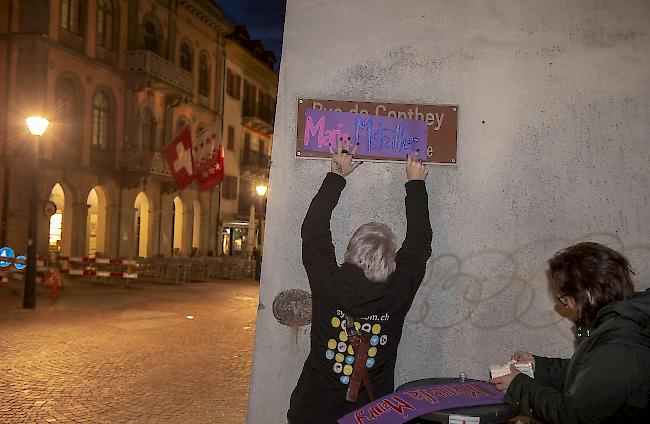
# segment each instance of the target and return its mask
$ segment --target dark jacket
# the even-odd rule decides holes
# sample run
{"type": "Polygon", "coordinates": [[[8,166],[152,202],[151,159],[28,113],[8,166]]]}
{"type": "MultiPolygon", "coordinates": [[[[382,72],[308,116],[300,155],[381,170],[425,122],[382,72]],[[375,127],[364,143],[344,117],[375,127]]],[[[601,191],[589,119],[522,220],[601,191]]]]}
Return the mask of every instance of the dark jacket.
{"type": "Polygon", "coordinates": [[[425,273],[427,261],[431,254],[432,231],[430,226],[426,188],[423,181],[406,182],[406,200],[407,232],[405,241],[396,255],[396,269],[386,282],[380,283],[369,281],[360,267],[345,263],[339,267],[336,260],[330,229],[331,214],[345,185],[345,178],[330,172],[311,203],[302,227],[302,255],[312,294],[311,348],[298,382],[292,394],[288,417],[292,424],[335,423],[338,418],[370,401],[363,385],[356,403],[347,403],[345,398],[351,372],[356,365],[367,367],[375,397],[381,397],[394,391],[394,368],[404,320],[425,273]],[[370,350],[365,364],[356,364],[354,353],[346,337],[344,315],[353,318],[360,328],[371,333],[370,350]]]}
{"type": "Polygon", "coordinates": [[[522,374],[515,376],[505,395],[505,401],[545,423],[650,423],[649,397],[650,393],[650,349],[630,340],[642,339],[650,336],[650,289],[628,300],[612,302],[600,310],[589,336],[582,339],[571,359],[535,357],[535,379],[530,378],[522,374]]]}

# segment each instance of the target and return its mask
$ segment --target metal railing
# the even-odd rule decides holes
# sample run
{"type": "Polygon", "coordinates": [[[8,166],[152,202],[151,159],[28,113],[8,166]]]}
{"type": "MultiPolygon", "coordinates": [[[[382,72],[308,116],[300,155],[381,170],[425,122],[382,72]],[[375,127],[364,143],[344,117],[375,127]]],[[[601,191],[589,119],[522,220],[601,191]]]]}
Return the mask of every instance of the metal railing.
{"type": "Polygon", "coordinates": [[[127,71],[134,72],[142,72],[152,76],[184,91],[189,93],[193,92],[194,82],[194,78],[192,74],[184,70],[153,52],[145,50],[135,50],[127,52],[127,71]]]}
{"type": "Polygon", "coordinates": [[[161,152],[138,149],[130,148],[132,149],[123,149],[121,153],[120,167],[122,170],[143,173],[165,176],[170,176],[169,168],[163,155],[161,152]]]}

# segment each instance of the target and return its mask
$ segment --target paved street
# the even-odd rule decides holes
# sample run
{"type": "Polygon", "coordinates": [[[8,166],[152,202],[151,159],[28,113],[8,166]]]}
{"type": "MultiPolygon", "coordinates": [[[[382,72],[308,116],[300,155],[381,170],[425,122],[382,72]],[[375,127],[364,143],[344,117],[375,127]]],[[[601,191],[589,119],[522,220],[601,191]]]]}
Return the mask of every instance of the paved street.
{"type": "Polygon", "coordinates": [[[130,288],[75,282],[68,284],[58,299],[50,299],[44,288],[39,287],[36,310],[22,310],[21,284],[12,283],[9,288],[0,286],[0,422],[5,423],[69,423],[199,423],[240,424],[245,422],[259,284],[251,281],[219,281],[206,283],[189,283],[177,286],[140,283],[130,288]]]}

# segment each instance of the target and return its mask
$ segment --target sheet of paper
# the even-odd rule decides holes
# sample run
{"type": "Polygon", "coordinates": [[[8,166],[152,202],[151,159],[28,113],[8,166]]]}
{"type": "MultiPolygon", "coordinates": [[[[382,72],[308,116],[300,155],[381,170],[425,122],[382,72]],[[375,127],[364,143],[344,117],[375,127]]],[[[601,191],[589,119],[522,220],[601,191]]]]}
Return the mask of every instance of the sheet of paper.
{"type": "Polygon", "coordinates": [[[490,372],[491,378],[495,378],[510,374],[510,366],[514,365],[517,370],[522,373],[527,375],[532,378],[534,378],[534,371],[531,363],[516,363],[513,359],[505,364],[501,365],[494,365],[490,366],[490,372]]]}
{"type": "Polygon", "coordinates": [[[449,424],[480,424],[480,417],[476,417],[459,415],[450,415],[449,418],[449,424]]]}

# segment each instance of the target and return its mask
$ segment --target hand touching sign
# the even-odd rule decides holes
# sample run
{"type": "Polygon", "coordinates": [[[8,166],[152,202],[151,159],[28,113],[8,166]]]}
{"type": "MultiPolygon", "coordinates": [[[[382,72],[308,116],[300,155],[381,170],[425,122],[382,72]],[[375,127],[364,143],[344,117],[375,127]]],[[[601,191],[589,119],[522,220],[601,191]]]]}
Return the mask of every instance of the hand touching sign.
{"type": "Polygon", "coordinates": [[[338,142],[337,152],[335,153],[330,143],[329,150],[332,156],[331,171],[345,177],[354,171],[363,161],[352,162],[353,157],[358,148],[358,144],[354,146],[354,149],[350,153],[350,139],[349,138],[344,142],[341,137],[338,142]],[[345,148],[343,147],[345,142],[345,148]]]}
{"type": "Polygon", "coordinates": [[[428,174],[428,171],[421,161],[417,159],[417,154],[412,154],[407,157],[406,166],[406,170],[408,181],[417,180],[425,180],[428,174]]]}

